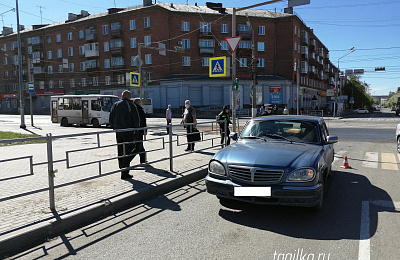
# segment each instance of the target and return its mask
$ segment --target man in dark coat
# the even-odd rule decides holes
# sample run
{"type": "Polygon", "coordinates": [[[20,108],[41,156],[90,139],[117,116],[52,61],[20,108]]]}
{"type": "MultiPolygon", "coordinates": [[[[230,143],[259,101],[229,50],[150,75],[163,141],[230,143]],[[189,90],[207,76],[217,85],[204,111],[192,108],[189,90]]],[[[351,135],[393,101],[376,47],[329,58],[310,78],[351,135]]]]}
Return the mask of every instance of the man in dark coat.
{"type": "MultiPolygon", "coordinates": [[[[135,158],[136,154],[139,154],[141,164],[145,164],[147,163],[146,159],[146,155],[143,143],[144,137],[144,135],[146,135],[147,130],[140,130],[136,132],[135,137],[136,144],[135,146],[133,158],[134,156],[135,158]]],[[[142,101],[139,97],[134,100],[134,103],[137,107],[140,118],[140,122],[139,127],[142,128],[147,126],[145,113],[142,106],[142,101]]]]}
{"type": "Polygon", "coordinates": [[[114,103],[111,109],[109,119],[110,125],[112,129],[117,130],[116,134],[116,138],[118,146],[118,157],[119,167],[121,170],[121,179],[129,179],[133,177],[126,168],[128,168],[133,158],[132,150],[134,149],[135,145],[133,142],[135,141],[135,132],[137,132],[133,130],[125,131],[117,131],[120,130],[127,129],[138,128],[140,124],[140,118],[139,113],[136,106],[130,101],[131,97],[130,91],[126,90],[122,92],[122,100],[114,103]]]}
{"type": "MultiPolygon", "coordinates": [[[[185,103],[185,109],[181,123],[181,124],[196,123],[197,123],[196,115],[196,111],[194,109],[191,105],[190,100],[186,100],[185,103]]],[[[196,125],[188,125],[186,126],[185,126],[187,133],[187,141],[188,145],[185,151],[189,151],[193,153],[195,144],[193,140],[193,134],[192,136],[193,131],[196,127],[196,125]]]]}
{"type": "Polygon", "coordinates": [[[227,106],[225,106],[222,112],[217,116],[217,120],[220,126],[221,144],[222,148],[224,145],[224,139],[227,138],[226,145],[230,145],[230,138],[229,136],[230,132],[229,128],[229,124],[232,124],[229,113],[229,107],[227,106]],[[225,131],[225,123],[226,121],[226,134],[225,131]],[[224,121],[224,122],[220,122],[223,121],[224,121]]]}

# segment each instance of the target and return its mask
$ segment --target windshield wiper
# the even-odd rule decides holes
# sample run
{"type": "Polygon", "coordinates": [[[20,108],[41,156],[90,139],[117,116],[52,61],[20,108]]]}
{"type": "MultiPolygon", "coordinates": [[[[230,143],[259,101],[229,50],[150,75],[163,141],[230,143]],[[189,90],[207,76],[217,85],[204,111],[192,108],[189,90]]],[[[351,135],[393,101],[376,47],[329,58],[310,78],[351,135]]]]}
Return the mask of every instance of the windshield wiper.
{"type": "Polygon", "coordinates": [[[293,141],[280,135],[276,134],[263,134],[263,136],[269,137],[271,138],[285,140],[291,143],[293,143],[293,141]]]}
{"type": "Polygon", "coordinates": [[[246,136],[244,137],[240,137],[243,139],[260,139],[264,140],[266,139],[258,136],[246,136]]]}

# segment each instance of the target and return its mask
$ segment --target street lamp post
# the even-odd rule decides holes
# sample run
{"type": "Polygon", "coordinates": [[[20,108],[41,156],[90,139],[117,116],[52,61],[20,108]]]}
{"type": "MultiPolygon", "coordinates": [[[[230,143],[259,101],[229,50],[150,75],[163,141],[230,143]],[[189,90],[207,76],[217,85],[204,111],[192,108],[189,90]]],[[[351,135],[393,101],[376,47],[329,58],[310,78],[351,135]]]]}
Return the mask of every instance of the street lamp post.
{"type": "Polygon", "coordinates": [[[20,26],[19,21],[19,17],[18,0],[16,0],[16,7],[17,27],[17,45],[18,51],[18,69],[19,89],[20,111],[21,119],[20,128],[26,128],[24,114],[23,90],[23,84],[22,65],[21,45],[20,26]]]}
{"type": "Polygon", "coordinates": [[[338,59],[338,68],[337,77],[335,81],[335,85],[336,91],[334,95],[334,102],[333,117],[336,117],[336,108],[338,93],[339,92],[338,87],[338,83],[340,76],[340,59],[344,58],[345,57],[355,51],[355,47],[353,47],[349,49],[347,53],[342,56],[338,59]]]}

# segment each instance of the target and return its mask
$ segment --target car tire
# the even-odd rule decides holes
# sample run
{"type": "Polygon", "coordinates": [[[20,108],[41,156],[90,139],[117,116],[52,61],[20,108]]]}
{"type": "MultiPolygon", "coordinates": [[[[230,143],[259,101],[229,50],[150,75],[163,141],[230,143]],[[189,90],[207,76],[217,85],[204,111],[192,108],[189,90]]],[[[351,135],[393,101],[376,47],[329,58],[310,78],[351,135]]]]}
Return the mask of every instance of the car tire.
{"type": "Polygon", "coordinates": [[[400,152],[400,136],[398,137],[397,138],[397,150],[399,154],[400,152]]]}
{"type": "Polygon", "coordinates": [[[323,208],[324,199],[325,193],[325,185],[327,182],[327,176],[325,175],[323,180],[322,183],[321,191],[320,195],[320,199],[318,203],[319,204],[317,204],[311,208],[313,212],[321,212],[323,208]]]}
{"type": "Polygon", "coordinates": [[[92,118],[92,123],[93,127],[97,128],[101,126],[100,125],[98,119],[94,118],[93,120],[92,118]]]}
{"type": "Polygon", "coordinates": [[[60,125],[64,127],[65,127],[69,126],[68,119],[64,117],[64,118],[61,119],[61,124],[60,125]]]}

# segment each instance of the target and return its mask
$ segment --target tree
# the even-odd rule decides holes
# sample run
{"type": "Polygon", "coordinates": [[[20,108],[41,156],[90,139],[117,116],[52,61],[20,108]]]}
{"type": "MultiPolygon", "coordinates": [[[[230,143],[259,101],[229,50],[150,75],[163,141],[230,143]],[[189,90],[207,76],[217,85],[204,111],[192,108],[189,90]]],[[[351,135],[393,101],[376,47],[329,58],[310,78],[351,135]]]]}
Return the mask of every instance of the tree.
{"type": "Polygon", "coordinates": [[[376,102],[370,93],[370,89],[369,85],[365,82],[361,82],[359,76],[353,76],[347,79],[345,84],[342,88],[342,94],[350,97],[354,97],[354,108],[361,107],[368,107],[372,106],[372,104],[376,102]]]}

